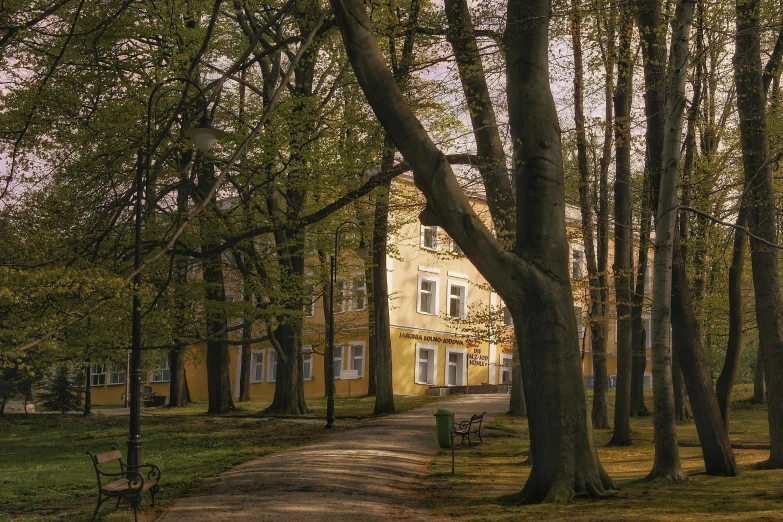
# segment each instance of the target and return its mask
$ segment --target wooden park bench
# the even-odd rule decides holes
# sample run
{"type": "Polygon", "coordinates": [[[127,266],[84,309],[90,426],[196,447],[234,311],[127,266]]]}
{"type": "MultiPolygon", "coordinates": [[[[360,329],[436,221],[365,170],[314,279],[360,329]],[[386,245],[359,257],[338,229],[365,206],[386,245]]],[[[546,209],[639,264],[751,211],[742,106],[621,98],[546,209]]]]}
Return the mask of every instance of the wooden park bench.
{"type": "Polygon", "coordinates": [[[470,447],[472,446],[471,435],[474,434],[478,436],[480,444],[484,442],[481,437],[481,429],[483,418],[486,412],[485,413],[472,415],[470,420],[465,420],[454,424],[454,435],[457,435],[461,436],[461,445],[467,439],[470,447]]]}
{"type": "Polygon", "coordinates": [[[124,500],[130,503],[134,512],[134,520],[138,522],[137,507],[141,502],[143,492],[149,491],[151,495],[153,508],[161,474],[160,469],[153,464],[141,464],[137,471],[131,470],[122,460],[122,456],[119,450],[114,449],[113,451],[96,455],[90,452],[86,452],[92,459],[97,476],[99,497],[92,519],[94,521],[103,502],[112,498],[117,498],[116,508],[124,500]],[[119,472],[110,473],[102,470],[100,465],[113,461],[119,461],[119,472]],[[138,472],[147,468],[146,479],[138,472]]]}

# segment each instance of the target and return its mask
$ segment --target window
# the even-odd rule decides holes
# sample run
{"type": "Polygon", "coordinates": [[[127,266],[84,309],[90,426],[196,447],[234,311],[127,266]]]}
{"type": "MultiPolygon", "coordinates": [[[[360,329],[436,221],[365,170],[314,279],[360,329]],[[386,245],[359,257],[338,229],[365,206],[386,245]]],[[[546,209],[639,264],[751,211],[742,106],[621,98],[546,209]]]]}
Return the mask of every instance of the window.
{"type": "Polygon", "coordinates": [[[276,378],[277,360],[277,355],[274,348],[269,348],[267,351],[268,368],[267,375],[267,382],[275,382],[276,378]]]}
{"type": "Polygon", "coordinates": [[[349,343],[350,359],[349,370],[358,370],[358,377],[364,377],[364,359],[365,343],[362,342],[349,343]]]}
{"type": "Polygon", "coordinates": [[[501,310],[502,314],[502,324],[505,326],[513,326],[513,320],[509,310],[507,306],[503,305],[501,310]]]}
{"type": "Polygon", "coordinates": [[[313,317],[315,314],[315,305],[314,307],[315,301],[314,296],[311,295],[307,297],[303,306],[304,314],[307,317],[313,317]]]}
{"type": "Polygon", "coordinates": [[[467,286],[453,281],[449,281],[449,302],[448,315],[453,318],[464,319],[467,315],[467,286]]]}
{"type": "Polygon", "coordinates": [[[500,373],[500,384],[511,384],[512,380],[512,372],[513,356],[509,354],[502,354],[500,360],[501,364],[500,373]]]}
{"type": "Polygon", "coordinates": [[[584,320],[583,315],[583,306],[574,306],[574,313],[576,317],[577,322],[578,334],[579,339],[584,338],[585,332],[584,320]]]}
{"type": "Polygon", "coordinates": [[[91,386],[100,386],[105,385],[106,374],[104,365],[91,365],[90,374],[91,386]]]}
{"type": "Polygon", "coordinates": [[[437,373],[436,362],[437,364],[437,346],[431,345],[425,345],[417,344],[415,375],[415,382],[418,384],[426,384],[433,385],[436,383],[437,373]]]}
{"type": "Polygon", "coordinates": [[[333,358],[334,378],[339,379],[341,374],[343,357],[343,345],[335,345],[333,353],[333,358]]]}
{"type": "Polygon", "coordinates": [[[114,385],[125,384],[125,368],[112,367],[109,373],[109,384],[114,385]]]}
{"type": "Polygon", "coordinates": [[[438,311],[438,280],[429,276],[419,275],[418,280],[419,290],[418,295],[417,312],[424,314],[437,315],[438,311]]]}
{"type": "Polygon", "coordinates": [[[584,268],[585,258],[584,251],[577,249],[572,249],[572,279],[584,279],[584,268]]]}
{"type": "Polygon", "coordinates": [[[170,374],[169,361],[167,357],[162,364],[152,370],[152,382],[166,382],[170,381],[170,374]]]}
{"type": "Polygon", "coordinates": [[[464,252],[458,244],[452,239],[450,239],[449,248],[449,252],[454,255],[460,256],[464,256],[464,252]]]}
{"type": "Polygon", "coordinates": [[[313,351],[312,346],[303,346],[302,348],[303,380],[312,380],[312,359],[313,351]]]}
{"type": "Polygon", "coordinates": [[[251,382],[262,382],[264,375],[264,350],[254,350],[251,354],[251,382]]]}
{"type": "Polygon", "coordinates": [[[365,310],[367,306],[367,289],[364,275],[357,275],[352,279],[351,286],[351,292],[350,311],[358,311],[365,310]]]}
{"type": "Polygon", "coordinates": [[[340,280],[336,280],[334,286],[334,308],[333,313],[341,313],[345,312],[345,282],[340,280]]]}
{"type": "Polygon", "coordinates": [[[446,348],[446,386],[461,386],[466,384],[465,380],[467,365],[466,351],[453,348],[446,348]]]}
{"type": "Polygon", "coordinates": [[[439,231],[437,226],[421,226],[421,247],[426,249],[433,250],[439,250],[439,231]]]}

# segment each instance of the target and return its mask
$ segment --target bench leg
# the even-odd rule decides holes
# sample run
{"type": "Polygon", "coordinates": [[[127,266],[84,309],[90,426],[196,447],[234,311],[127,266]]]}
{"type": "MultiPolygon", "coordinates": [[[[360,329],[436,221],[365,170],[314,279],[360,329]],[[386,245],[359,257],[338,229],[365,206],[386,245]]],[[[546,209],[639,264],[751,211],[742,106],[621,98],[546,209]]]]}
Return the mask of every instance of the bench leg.
{"type": "Polygon", "coordinates": [[[158,491],[158,487],[156,485],[155,487],[150,489],[152,503],[151,504],[152,507],[156,506],[155,505],[155,496],[158,491]]]}
{"type": "Polygon", "coordinates": [[[99,491],[99,496],[96,507],[93,514],[92,520],[94,521],[99,511],[100,507],[104,501],[108,499],[110,497],[103,498],[101,493],[99,491]]]}

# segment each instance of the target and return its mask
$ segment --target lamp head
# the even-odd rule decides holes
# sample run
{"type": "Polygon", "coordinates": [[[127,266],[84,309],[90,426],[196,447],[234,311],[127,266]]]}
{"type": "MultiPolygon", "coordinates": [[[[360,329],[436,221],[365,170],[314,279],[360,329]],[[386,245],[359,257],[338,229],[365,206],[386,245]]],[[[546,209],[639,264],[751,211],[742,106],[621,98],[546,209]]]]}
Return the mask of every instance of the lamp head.
{"type": "Polygon", "coordinates": [[[368,258],[369,254],[369,250],[365,242],[363,237],[360,241],[360,242],[359,246],[357,250],[357,255],[361,258],[359,259],[365,260],[368,258]]]}
{"type": "Polygon", "coordinates": [[[207,152],[214,146],[218,139],[225,135],[225,131],[213,127],[211,120],[206,114],[200,120],[196,127],[192,127],[183,131],[183,135],[192,139],[195,143],[198,149],[203,152],[207,152]]]}

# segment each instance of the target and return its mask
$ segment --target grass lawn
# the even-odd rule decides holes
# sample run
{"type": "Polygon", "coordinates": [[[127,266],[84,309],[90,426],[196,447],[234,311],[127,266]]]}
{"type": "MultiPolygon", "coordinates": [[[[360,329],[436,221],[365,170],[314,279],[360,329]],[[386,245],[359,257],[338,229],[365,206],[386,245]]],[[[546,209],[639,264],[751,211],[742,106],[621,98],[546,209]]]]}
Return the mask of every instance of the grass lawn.
{"type": "MultiPolygon", "coordinates": [[[[594,434],[602,463],[619,488],[603,499],[578,498],[566,505],[515,506],[509,498],[522,489],[531,468],[523,464],[529,449],[529,439],[526,420],[500,416],[485,427],[484,444],[470,448],[466,445],[456,449],[456,476],[451,476],[451,451],[441,451],[431,466],[423,488],[422,500],[439,514],[459,520],[483,521],[532,520],[537,522],[570,520],[577,521],[738,521],[783,520],[783,470],[763,471],[753,469],[753,465],[765,459],[769,452],[761,450],[734,450],[741,473],[737,478],[720,478],[705,476],[700,447],[680,447],[680,454],[683,466],[690,476],[687,482],[679,484],[651,483],[643,480],[652,467],[654,450],[652,417],[632,419],[634,446],[611,449],[605,445],[611,437],[611,430],[595,430],[594,434]]],[[[738,386],[735,391],[731,419],[731,439],[733,443],[768,443],[766,408],[751,405],[752,386],[738,386]]],[[[695,426],[691,421],[678,427],[680,441],[698,441],[695,426]]],[[[614,398],[610,397],[610,424],[614,398]]]]}
{"type": "MultiPolygon", "coordinates": [[[[257,415],[270,401],[238,402],[239,411],[227,416],[207,416],[205,403],[198,403],[182,409],[155,408],[142,410],[142,461],[157,464],[162,470],[162,484],[158,499],[164,508],[203,479],[243,462],[317,439],[366,421],[374,409],[374,397],[339,398],[335,400],[338,420],[334,431],[324,431],[326,406],[324,398],[307,399],[313,414],[295,419],[279,418],[262,418],[257,415]]],[[[128,430],[128,416],[97,413],[91,416],[51,414],[5,414],[0,417],[0,520],[37,522],[90,520],[97,498],[96,476],[86,451],[101,453],[115,447],[125,452],[128,430]]],[[[440,399],[436,397],[395,396],[395,404],[399,410],[406,410],[440,399]]],[[[113,510],[114,502],[106,502],[100,511],[106,521],[127,521],[130,513],[128,509],[113,510]]],[[[149,508],[149,498],[146,494],[140,520],[153,520],[159,512],[149,508]]]]}

